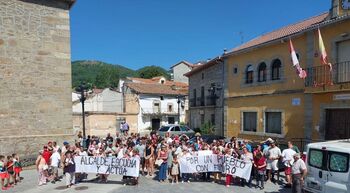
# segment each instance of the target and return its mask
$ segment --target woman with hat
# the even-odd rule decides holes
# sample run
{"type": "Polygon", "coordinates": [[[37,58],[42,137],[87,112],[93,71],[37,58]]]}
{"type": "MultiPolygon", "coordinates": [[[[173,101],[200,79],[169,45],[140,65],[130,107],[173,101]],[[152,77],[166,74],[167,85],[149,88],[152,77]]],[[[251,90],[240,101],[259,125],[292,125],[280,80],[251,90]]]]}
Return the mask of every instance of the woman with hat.
{"type": "Polygon", "coordinates": [[[162,160],[163,161],[161,165],[160,164],[159,175],[159,182],[164,182],[166,180],[167,174],[167,166],[168,154],[167,149],[165,145],[161,145],[161,149],[158,153],[158,157],[157,158],[158,160],[162,160]]]}
{"type": "Polygon", "coordinates": [[[66,184],[67,188],[69,188],[73,185],[75,184],[75,162],[71,151],[67,151],[65,154],[65,158],[63,162],[64,166],[64,171],[66,178],[66,184]]]}

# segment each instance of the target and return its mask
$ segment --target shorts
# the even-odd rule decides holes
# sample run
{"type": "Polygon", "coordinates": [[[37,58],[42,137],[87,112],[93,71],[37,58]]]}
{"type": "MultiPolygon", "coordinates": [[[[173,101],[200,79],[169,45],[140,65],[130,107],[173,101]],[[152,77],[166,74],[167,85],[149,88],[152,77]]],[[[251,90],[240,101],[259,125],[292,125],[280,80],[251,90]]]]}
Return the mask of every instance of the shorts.
{"type": "Polygon", "coordinates": [[[279,170],[278,167],[278,160],[268,160],[267,163],[266,169],[269,170],[278,171],[279,170]]]}
{"type": "Polygon", "coordinates": [[[9,178],[9,174],[6,172],[1,172],[0,175],[0,179],[5,179],[9,178]]]}
{"type": "Polygon", "coordinates": [[[291,167],[286,167],[285,170],[285,175],[291,175],[291,167]]]}
{"type": "Polygon", "coordinates": [[[58,167],[51,166],[51,170],[52,174],[58,174],[58,167]]]}
{"type": "Polygon", "coordinates": [[[22,168],[20,167],[14,167],[14,171],[17,175],[18,174],[22,171],[22,168]]]}

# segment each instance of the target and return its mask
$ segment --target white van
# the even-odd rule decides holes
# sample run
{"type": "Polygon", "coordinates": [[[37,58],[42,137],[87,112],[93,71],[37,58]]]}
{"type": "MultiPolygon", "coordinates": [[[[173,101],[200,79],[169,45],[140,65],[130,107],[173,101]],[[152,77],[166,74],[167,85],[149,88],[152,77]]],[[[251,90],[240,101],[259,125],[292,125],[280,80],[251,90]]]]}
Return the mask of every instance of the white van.
{"type": "Polygon", "coordinates": [[[316,143],[312,143],[307,146],[307,156],[306,161],[308,172],[308,174],[305,180],[304,188],[306,192],[319,193],[350,193],[350,176],[349,167],[350,145],[350,140],[335,140],[337,141],[332,141],[316,143]]]}

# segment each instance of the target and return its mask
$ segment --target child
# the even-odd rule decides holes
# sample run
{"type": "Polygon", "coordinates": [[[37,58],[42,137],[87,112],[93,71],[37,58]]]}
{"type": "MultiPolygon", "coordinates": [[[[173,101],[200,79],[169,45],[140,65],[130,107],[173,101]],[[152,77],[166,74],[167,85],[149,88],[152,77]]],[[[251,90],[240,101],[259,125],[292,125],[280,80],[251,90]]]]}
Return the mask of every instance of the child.
{"type": "Polygon", "coordinates": [[[262,152],[258,152],[254,160],[254,167],[256,168],[257,172],[257,185],[261,190],[264,189],[264,179],[266,167],[266,159],[263,155],[262,152]],[[259,184],[260,182],[260,186],[259,184]]]}
{"type": "Polygon", "coordinates": [[[1,190],[7,190],[7,187],[5,187],[5,179],[9,178],[8,177],[8,174],[6,170],[6,166],[5,157],[6,156],[0,155],[0,176],[1,186],[1,190]]]}
{"type": "Polygon", "coordinates": [[[16,154],[12,154],[13,159],[14,163],[14,180],[16,185],[18,181],[19,182],[21,181],[20,176],[20,172],[22,171],[22,167],[20,162],[19,160],[19,156],[16,154]]]}
{"type": "Polygon", "coordinates": [[[179,167],[179,165],[178,160],[176,155],[174,155],[173,158],[171,171],[172,179],[173,179],[172,182],[173,184],[176,180],[176,183],[178,183],[179,167]]]}
{"type": "Polygon", "coordinates": [[[14,164],[13,157],[11,156],[7,156],[7,160],[8,160],[6,165],[7,167],[7,171],[9,175],[8,178],[8,186],[11,186],[11,180],[12,182],[12,183],[16,184],[16,181],[14,179],[14,164]]]}

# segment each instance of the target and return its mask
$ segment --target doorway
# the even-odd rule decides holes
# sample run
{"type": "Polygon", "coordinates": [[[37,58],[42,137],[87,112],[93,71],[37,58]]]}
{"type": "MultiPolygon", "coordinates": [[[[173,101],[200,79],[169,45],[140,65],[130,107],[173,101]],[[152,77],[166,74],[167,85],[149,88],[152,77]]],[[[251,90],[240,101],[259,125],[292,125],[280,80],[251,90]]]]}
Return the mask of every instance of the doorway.
{"type": "Polygon", "coordinates": [[[151,123],[152,127],[152,131],[153,130],[157,131],[160,127],[160,119],[159,118],[157,119],[152,119],[151,123]]]}
{"type": "Polygon", "coordinates": [[[350,109],[327,109],[326,112],[326,132],[325,139],[327,140],[348,139],[350,138],[350,109]]]}

